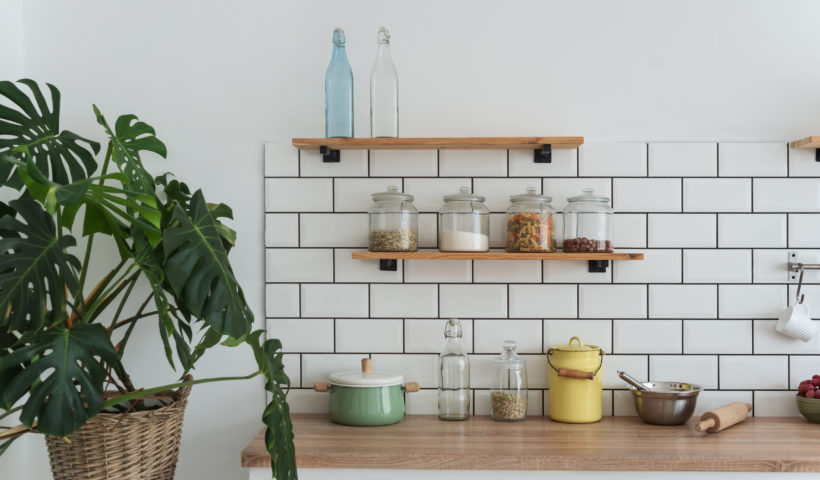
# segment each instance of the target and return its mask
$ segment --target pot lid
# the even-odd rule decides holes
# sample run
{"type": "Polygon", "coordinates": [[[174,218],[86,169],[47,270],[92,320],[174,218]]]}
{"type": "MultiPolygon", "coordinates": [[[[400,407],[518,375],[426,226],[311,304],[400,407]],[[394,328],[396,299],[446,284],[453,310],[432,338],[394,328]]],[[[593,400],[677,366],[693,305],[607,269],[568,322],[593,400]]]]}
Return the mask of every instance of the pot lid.
{"type": "Polygon", "coordinates": [[[602,349],[598,346],[592,345],[584,345],[579,337],[571,337],[568,344],[562,344],[553,346],[550,350],[556,351],[573,352],[588,352],[599,351],[602,349]]]}
{"type": "Polygon", "coordinates": [[[544,195],[539,194],[536,187],[527,187],[527,193],[523,194],[513,195],[509,197],[511,202],[526,202],[530,201],[542,203],[548,203],[552,201],[552,197],[544,195]]]}
{"type": "Polygon", "coordinates": [[[399,385],[404,384],[404,377],[400,374],[381,372],[374,372],[371,370],[372,366],[372,360],[365,357],[362,361],[362,371],[356,371],[338,372],[330,375],[329,380],[331,384],[340,386],[359,387],[375,387],[399,385]]]}
{"type": "Polygon", "coordinates": [[[398,187],[393,185],[387,186],[387,191],[370,194],[374,201],[387,200],[398,200],[411,202],[415,199],[412,195],[400,192],[398,187]]]}
{"type": "Polygon", "coordinates": [[[486,197],[470,193],[470,187],[463,186],[459,188],[459,193],[446,195],[443,196],[443,200],[446,202],[457,201],[467,201],[484,202],[486,197]]]}

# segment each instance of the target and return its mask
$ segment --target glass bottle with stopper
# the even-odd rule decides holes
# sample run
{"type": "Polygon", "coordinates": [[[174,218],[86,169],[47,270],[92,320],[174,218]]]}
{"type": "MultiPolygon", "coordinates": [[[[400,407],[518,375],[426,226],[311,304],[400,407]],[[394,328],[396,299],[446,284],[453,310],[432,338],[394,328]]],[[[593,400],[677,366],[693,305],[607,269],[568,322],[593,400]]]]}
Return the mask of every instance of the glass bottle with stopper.
{"type": "Polygon", "coordinates": [[[378,53],[370,77],[370,103],[371,137],[398,137],[398,84],[397,73],[392,58],[390,46],[390,33],[383,25],[379,30],[377,35],[378,53]]]}
{"type": "Polygon", "coordinates": [[[333,50],[331,60],[326,72],[325,83],[325,125],[327,138],[353,138],[353,74],[346,53],[346,44],[344,31],[338,27],[333,31],[333,50]]]}
{"type": "Polygon", "coordinates": [[[463,333],[460,321],[456,319],[449,319],[445,327],[445,345],[440,355],[439,370],[439,383],[438,396],[439,418],[443,420],[467,420],[470,415],[470,369],[467,351],[462,338],[463,333]]]}

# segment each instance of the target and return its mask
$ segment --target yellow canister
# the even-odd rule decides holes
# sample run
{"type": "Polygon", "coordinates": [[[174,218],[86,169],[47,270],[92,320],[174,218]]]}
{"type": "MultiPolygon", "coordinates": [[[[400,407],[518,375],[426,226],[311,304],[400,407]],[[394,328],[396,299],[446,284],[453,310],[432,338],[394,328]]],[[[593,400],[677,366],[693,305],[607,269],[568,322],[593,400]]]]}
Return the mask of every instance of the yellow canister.
{"type": "Polygon", "coordinates": [[[602,387],[601,370],[604,352],[599,346],[586,345],[577,337],[572,337],[567,344],[552,346],[547,352],[547,360],[549,368],[549,415],[552,420],[568,423],[589,423],[601,420],[602,414],[602,387]]]}

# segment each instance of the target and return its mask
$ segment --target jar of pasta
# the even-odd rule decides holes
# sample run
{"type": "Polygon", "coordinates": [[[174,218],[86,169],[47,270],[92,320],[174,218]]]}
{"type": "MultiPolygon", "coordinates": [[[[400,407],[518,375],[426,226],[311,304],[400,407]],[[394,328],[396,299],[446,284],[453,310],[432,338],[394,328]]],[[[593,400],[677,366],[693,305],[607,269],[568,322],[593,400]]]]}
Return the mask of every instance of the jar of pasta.
{"type": "Polygon", "coordinates": [[[512,203],[507,210],[507,233],[506,252],[554,252],[556,248],[554,233],[554,210],[551,205],[551,197],[540,195],[535,187],[529,187],[526,194],[514,195],[510,197],[512,203]]]}

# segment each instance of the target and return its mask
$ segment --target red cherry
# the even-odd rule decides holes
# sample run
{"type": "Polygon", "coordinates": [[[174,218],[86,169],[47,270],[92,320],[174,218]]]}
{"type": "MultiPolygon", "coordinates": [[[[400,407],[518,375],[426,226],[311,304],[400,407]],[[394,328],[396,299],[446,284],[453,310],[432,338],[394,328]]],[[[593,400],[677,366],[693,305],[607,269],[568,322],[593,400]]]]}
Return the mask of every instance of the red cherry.
{"type": "Polygon", "coordinates": [[[814,376],[811,381],[811,384],[815,386],[820,386],[820,376],[814,376]]]}
{"type": "Polygon", "coordinates": [[[814,390],[809,390],[805,392],[805,397],[808,398],[813,398],[815,397],[815,393],[814,390]]]}

